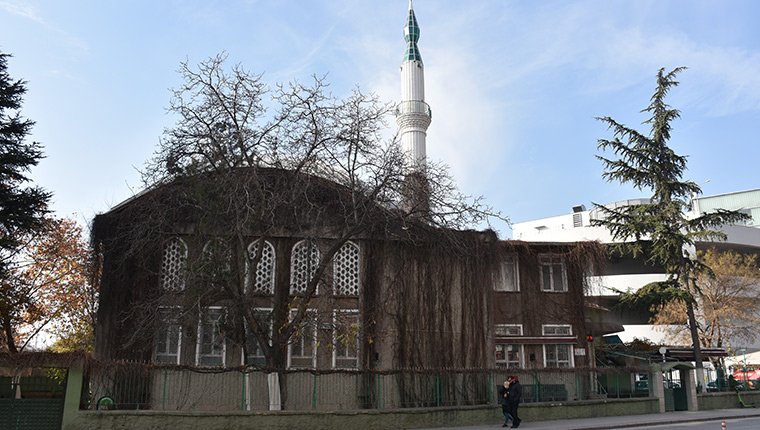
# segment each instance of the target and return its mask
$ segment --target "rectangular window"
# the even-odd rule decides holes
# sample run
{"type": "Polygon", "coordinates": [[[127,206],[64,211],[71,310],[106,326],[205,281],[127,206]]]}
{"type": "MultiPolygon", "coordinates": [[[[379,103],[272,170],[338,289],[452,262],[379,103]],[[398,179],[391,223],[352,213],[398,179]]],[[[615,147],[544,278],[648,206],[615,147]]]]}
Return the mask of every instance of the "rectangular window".
{"type": "Polygon", "coordinates": [[[333,368],[348,368],[353,369],[359,367],[359,358],[360,322],[358,310],[343,310],[334,312],[333,351],[333,368]]]}
{"type": "Polygon", "coordinates": [[[542,325],[542,334],[545,336],[572,336],[572,326],[569,324],[551,324],[549,325],[542,325]]]}
{"type": "MultiPolygon", "coordinates": [[[[316,368],[316,352],[317,346],[316,339],[317,333],[316,314],[314,310],[309,310],[300,323],[298,328],[294,333],[289,340],[288,357],[288,367],[293,368],[316,368]]],[[[296,311],[291,311],[291,318],[295,317],[296,311]]]]}
{"type": "Polygon", "coordinates": [[[502,260],[494,282],[494,289],[497,291],[503,291],[514,292],[519,291],[519,273],[517,259],[517,255],[509,255],[502,260]]]}
{"type": "Polygon", "coordinates": [[[544,347],[544,366],[548,368],[566,368],[573,367],[572,356],[572,345],[568,344],[546,344],[544,347]]]}
{"type": "Polygon", "coordinates": [[[522,346],[517,344],[511,344],[497,343],[495,352],[496,356],[496,367],[515,368],[522,368],[522,346]]]}
{"type": "Polygon", "coordinates": [[[181,347],[181,337],[182,331],[178,319],[179,308],[159,308],[159,327],[156,335],[155,348],[155,362],[166,364],[179,364],[179,360],[181,347]]]}
{"type": "Polygon", "coordinates": [[[567,291],[567,288],[565,272],[565,266],[563,257],[554,255],[539,255],[539,262],[542,291],[551,292],[563,292],[567,291]]]}
{"type": "Polygon", "coordinates": [[[199,321],[198,332],[198,342],[196,358],[196,365],[201,366],[224,366],[225,350],[225,341],[223,329],[223,323],[225,316],[225,312],[224,308],[218,307],[211,307],[202,309],[199,321]]]}
{"type": "Polygon", "coordinates": [[[579,213],[573,213],[573,226],[574,228],[583,226],[583,222],[582,213],[578,212],[579,213]]]}
{"type": "MultiPolygon", "coordinates": [[[[263,349],[250,329],[250,328],[246,323],[246,343],[247,353],[245,357],[244,364],[249,365],[264,366],[266,363],[266,358],[263,349]]],[[[253,315],[262,330],[266,330],[268,339],[271,343],[272,329],[272,309],[256,308],[253,315]]]]}
{"type": "Polygon", "coordinates": [[[495,336],[505,337],[514,336],[523,336],[523,328],[521,324],[496,324],[494,331],[495,336]]]}

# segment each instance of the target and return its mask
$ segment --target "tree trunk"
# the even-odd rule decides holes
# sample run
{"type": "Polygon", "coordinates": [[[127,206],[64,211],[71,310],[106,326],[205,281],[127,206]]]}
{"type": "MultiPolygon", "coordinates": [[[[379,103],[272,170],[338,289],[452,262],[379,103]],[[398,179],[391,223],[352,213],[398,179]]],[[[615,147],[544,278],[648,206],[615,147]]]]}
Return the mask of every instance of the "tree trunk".
{"type": "Polygon", "coordinates": [[[8,352],[12,353],[16,353],[18,352],[13,335],[12,325],[7,317],[3,321],[3,329],[5,334],[7,349],[8,347],[8,352]]]}
{"type": "Polygon", "coordinates": [[[697,383],[697,391],[701,393],[704,379],[704,373],[700,342],[699,337],[693,302],[688,300],[686,302],[688,320],[693,346],[696,369],[697,383]]]}

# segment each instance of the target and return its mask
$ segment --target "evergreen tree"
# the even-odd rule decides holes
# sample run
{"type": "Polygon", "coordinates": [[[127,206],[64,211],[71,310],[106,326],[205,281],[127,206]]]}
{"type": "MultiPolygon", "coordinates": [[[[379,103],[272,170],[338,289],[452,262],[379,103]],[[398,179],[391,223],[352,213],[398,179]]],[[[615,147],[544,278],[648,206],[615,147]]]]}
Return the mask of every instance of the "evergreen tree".
{"type": "Polygon", "coordinates": [[[605,165],[603,176],[607,181],[633,185],[636,189],[652,191],[652,196],[648,203],[614,208],[596,205],[602,216],[592,223],[609,229],[616,243],[613,247],[614,251],[631,254],[635,258],[643,258],[650,264],[664,268],[669,276],[668,281],[649,284],[634,293],[623,294],[623,302],[645,302],[651,304],[662,304],[675,300],[682,300],[686,305],[687,318],[697,366],[698,381],[702,382],[702,361],[697,324],[694,312],[698,290],[697,275],[711,270],[692,256],[695,240],[725,240],[725,234],[715,229],[722,225],[746,219],[746,215],[733,211],[720,210],[692,218],[687,216],[690,199],[702,192],[697,183],[683,179],[688,157],[676,154],[668,145],[671,135],[671,123],[680,116],[680,112],[666,104],[665,99],[671,88],[677,86],[676,75],[686,68],[680,67],[666,73],[662,68],[657,75],[657,86],[648,106],[640,112],[651,115],[644,123],[650,127],[648,136],[609,117],[596,118],[606,124],[613,134],[613,139],[599,139],[598,150],[612,152],[617,158],[596,157],[605,165]]]}
{"type": "MultiPolygon", "coordinates": [[[[31,120],[22,118],[19,112],[26,89],[24,80],[12,80],[7,70],[7,61],[11,54],[0,52],[0,294],[0,310],[9,306],[9,300],[18,295],[15,287],[10,268],[17,250],[22,246],[22,240],[30,234],[42,228],[50,194],[41,188],[27,185],[30,180],[27,176],[31,168],[36,165],[43,156],[41,145],[36,142],[24,142],[34,124],[31,120]]],[[[4,339],[8,350],[14,353],[13,331],[11,322],[2,317],[0,339],[4,339]]]]}

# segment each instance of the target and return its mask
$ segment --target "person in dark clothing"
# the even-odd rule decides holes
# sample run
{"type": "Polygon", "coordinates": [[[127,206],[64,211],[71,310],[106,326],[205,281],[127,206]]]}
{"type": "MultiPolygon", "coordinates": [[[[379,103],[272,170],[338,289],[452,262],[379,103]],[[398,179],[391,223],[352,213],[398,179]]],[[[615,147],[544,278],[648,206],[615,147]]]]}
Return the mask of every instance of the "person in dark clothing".
{"type": "Polygon", "coordinates": [[[497,391],[498,397],[498,403],[501,405],[504,418],[504,423],[501,427],[508,427],[510,419],[514,424],[514,421],[509,413],[508,408],[508,404],[507,399],[508,393],[509,381],[504,381],[503,386],[499,386],[497,391]]]}
{"type": "Polygon", "coordinates": [[[517,377],[511,375],[508,379],[509,384],[507,390],[507,412],[512,418],[512,428],[518,428],[521,422],[521,420],[518,415],[518,408],[521,401],[522,393],[522,387],[517,377]]]}

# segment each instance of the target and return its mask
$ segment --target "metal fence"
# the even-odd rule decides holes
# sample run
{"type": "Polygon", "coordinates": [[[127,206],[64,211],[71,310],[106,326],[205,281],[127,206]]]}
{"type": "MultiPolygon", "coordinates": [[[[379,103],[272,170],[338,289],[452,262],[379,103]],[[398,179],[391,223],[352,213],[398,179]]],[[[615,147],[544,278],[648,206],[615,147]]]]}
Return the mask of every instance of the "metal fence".
{"type": "MultiPolygon", "coordinates": [[[[498,386],[510,375],[517,375],[523,386],[523,402],[561,402],[605,398],[648,397],[648,369],[577,369],[545,369],[529,371],[520,369],[462,370],[403,370],[383,372],[365,371],[340,371],[330,372],[286,371],[281,378],[282,408],[288,410],[342,410],[456,406],[496,404],[498,386]]],[[[253,369],[215,370],[196,368],[160,367],[136,363],[118,363],[91,369],[89,373],[90,408],[141,409],[181,411],[245,411],[268,410],[273,387],[268,372],[253,369]]]]}

